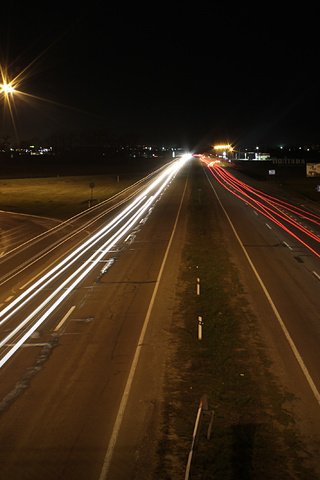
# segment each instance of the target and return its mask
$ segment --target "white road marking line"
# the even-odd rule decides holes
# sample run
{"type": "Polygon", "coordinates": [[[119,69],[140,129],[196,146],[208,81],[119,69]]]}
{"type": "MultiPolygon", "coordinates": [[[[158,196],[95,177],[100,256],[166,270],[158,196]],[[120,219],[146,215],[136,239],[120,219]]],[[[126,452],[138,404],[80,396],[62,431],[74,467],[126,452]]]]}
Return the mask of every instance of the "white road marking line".
{"type": "Polygon", "coordinates": [[[272,230],[272,228],[268,223],[264,224],[266,225],[268,229],[272,230]]]}
{"type": "MultiPolygon", "coordinates": [[[[180,159],[171,164],[137,197],[121,212],[109,223],[95,233],[93,237],[87,240],[50,271],[46,275],[0,311],[0,317],[3,317],[11,309],[11,313],[0,321],[0,325],[6,322],[25,303],[30,300],[30,290],[33,298],[40,290],[34,291],[41,284],[41,290],[57,276],[61,273],[61,266],[64,265],[62,271],[66,270],[71,264],[66,265],[64,264],[72,258],[75,262],[74,256],[77,255],[79,259],[86,251],[91,249],[99,240],[121,223],[123,224],[113,235],[106,240],[102,247],[113,246],[126,235],[152,203],[157,200],[166,186],[190,158],[190,155],[182,155],[180,159]],[[14,310],[15,305],[27,296],[29,294],[29,298],[25,300],[14,310]],[[130,215],[132,216],[123,223],[123,220],[130,215]],[[149,194],[154,191],[153,195],[149,194]],[[50,275],[52,277],[47,280],[50,275]]],[[[0,346],[5,344],[25,326],[32,319],[52,300],[59,294],[59,296],[45,312],[24,332],[15,345],[15,346],[8,350],[0,360],[0,368],[9,360],[26,340],[36,331],[38,327],[44,323],[49,316],[80,283],[95,267],[104,254],[97,257],[95,252],[91,256],[64,281],[30,314],[13,330],[4,338],[0,342],[0,346]],[[96,262],[91,262],[92,258],[96,258],[96,262]],[[64,289],[63,294],[59,293],[64,289]]]]}
{"type": "Polygon", "coordinates": [[[110,467],[115,446],[117,440],[127,404],[133,381],[135,373],[137,367],[143,344],[156,296],[158,292],[160,282],[174,236],[180,215],[180,213],[185,195],[187,184],[187,179],[186,181],[184,189],[174,225],[159,272],[145,318],[137,345],[124,391],[121,400],[119,408],[110,439],[109,443],[103,463],[100,475],[98,480],[106,480],[110,467]]]}
{"type": "Polygon", "coordinates": [[[297,361],[313,393],[319,405],[320,405],[320,394],[299,352],[284,322],[271,297],[263,281],[257,271],[251,259],[238,234],[226,210],[222,204],[217,194],[215,189],[209,179],[208,180],[210,185],[224,213],[239,244],[262,289],[286,338],[297,361]]]}
{"type": "Polygon", "coordinates": [[[318,279],[319,280],[320,280],[320,276],[316,271],[312,271],[312,272],[318,279]]]}
{"type": "Polygon", "coordinates": [[[283,241],[283,244],[288,248],[291,250],[292,250],[292,248],[287,242],[283,241]]]}
{"type": "MultiPolygon", "coordinates": [[[[47,342],[44,342],[40,343],[25,343],[21,346],[22,348],[29,347],[41,347],[51,345],[47,342]]],[[[8,347],[16,346],[15,345],[15,343],[9,343],[5,345],[8,347]]]]}
{"type": "Polygon", "coordinates": [[[113,264],[115,260],[114,258],[109,258],[111,259],[107,260],[104,266],[100,271],[101,274],[104,274],[113,264]]]}
{"type": "Polygon", "coordinates": [[[75,305],[73,306],[72,306],[61,320],[57,326],[55,327],[54,332],[58,331],[65,322],[67,319],[71,314],[76,307],[75,305]]]}

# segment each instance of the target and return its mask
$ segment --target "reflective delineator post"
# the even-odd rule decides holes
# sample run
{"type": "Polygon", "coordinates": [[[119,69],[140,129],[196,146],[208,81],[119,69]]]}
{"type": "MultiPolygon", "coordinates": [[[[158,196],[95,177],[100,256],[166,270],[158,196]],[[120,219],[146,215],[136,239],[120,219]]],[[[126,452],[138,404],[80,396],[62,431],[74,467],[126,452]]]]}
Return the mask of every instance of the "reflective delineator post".
{"type": "Polygon", "coordinates": [[[200,279],[198,276],[197,280],[196,289],[197,296],[201,295],[200,294],[200,279]]]}
{"type": "Polygon", "coordinates": [[[198,316],[198,339],[201,340],[202,338],[202,324],[203,326],[202,316],[198,316]]]}

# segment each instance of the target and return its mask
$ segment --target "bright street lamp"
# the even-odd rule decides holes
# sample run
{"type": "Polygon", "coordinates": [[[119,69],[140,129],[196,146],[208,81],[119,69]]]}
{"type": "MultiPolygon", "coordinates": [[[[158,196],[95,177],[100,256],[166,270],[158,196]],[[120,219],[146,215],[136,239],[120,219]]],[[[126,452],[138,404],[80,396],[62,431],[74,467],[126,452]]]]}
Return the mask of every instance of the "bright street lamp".
{"type": "Polygon", "coordinates": [[[10,83],[8,83],[5,81],[1,84],[0,85],[0,93],[2,93],[7,96],[7,95],[12,94],[13,94],[15,90],[14,86],[10,83]]]}

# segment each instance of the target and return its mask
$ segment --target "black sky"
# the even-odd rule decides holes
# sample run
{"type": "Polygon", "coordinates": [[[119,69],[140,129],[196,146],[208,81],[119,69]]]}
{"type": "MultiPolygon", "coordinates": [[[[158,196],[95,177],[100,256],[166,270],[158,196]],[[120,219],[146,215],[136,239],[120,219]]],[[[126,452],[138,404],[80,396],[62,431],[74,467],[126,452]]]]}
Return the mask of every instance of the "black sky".
{"type": "MultiPolygon", "coordinates": [[[[0,57],[2,65],[6,64],[11,75],[15,75],[31,63],[21,90],[49,100],[53,103],[35,100],[27,104],[16,99],[15,114],[19,138],[33,136],[42,138],[58,130],[104,128],[119,136],[131,135],[144,141],[186,143],[194,145],[201,141],[229,141],[240,144],[320,143],[319,116],[319,86],[318,78],[319,48],[317,16],[311,5],[283,7],[280,11],[278,3],[234,4],[227,2],[195,3],[172,6],[164,3],[132,4],[92,1],[83,6],[72,2],[51,2],[40,8],[39,3],[10,1],[1,18],[0,57]]],[[[7,117],[0,125],[0,133],[9,128],[7,117]]]]}

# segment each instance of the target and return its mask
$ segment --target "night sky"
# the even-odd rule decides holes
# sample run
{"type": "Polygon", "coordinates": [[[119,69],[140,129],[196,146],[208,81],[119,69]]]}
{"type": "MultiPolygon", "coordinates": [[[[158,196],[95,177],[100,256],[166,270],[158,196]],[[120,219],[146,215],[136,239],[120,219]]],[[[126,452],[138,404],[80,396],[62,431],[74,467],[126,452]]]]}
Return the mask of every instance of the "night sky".
{"type": "MultiPolygon", "coordinates": [[[[27,67],[19,89],[47,101],[29,98],[28,104],[16,96],[14,109],[17,131],[20,139],[31,137],[44,138],[60,130],[106,129],[113,135],[147,142],[187,144],[192,147],[204,142],[228,141],[235,144],[295,144],[320,143],[319,114],[320,101],[318,72],[319,56],[319,38],[316,12],[304,5],[279,8],[279,3],[264,2],[233,4],[229,2],[193,2],[190,6],[151,2],[147,4],[92,1],[83,6],[72,2],[49,2],[42,8],[37,3],[9,1],[1,15],[0,60],[12,77],[27,67]]],[[[1,116],[0,136],[10,131],[9,118],[1,116]]]]}

